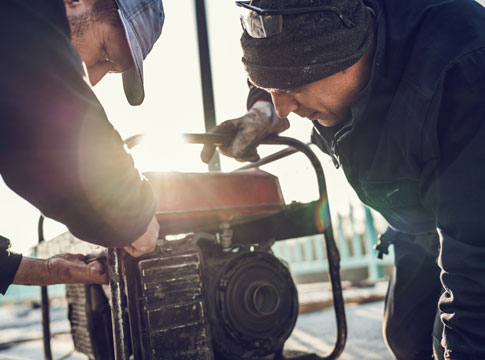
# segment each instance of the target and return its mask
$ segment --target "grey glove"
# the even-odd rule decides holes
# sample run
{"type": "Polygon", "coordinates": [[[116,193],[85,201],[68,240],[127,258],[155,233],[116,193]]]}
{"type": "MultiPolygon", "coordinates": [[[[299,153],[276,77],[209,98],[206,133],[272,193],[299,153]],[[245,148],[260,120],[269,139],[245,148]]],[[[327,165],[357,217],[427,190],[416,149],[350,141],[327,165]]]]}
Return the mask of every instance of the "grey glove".
{"type": "MultiPolygon", "coordinates": [[[[231,140],[230,144],[218,147],[219,152],[227,156],[232,157],[239,161],[256,161],[260,158],[257,152],[257,147],[262,140],[269,135],[275,135],[280,133],[289,128],[289,122],[287,118],[281,118],[277,116],[272,104],[265,101],[258,101],[253,106],[243,117],[225,121],[210,131],[212,133],[218,133],[227,135],[231,140]]],[[[217,146],[205,144],[201,153],[201,160],[208,164],[214,153],[217,146]]]]}

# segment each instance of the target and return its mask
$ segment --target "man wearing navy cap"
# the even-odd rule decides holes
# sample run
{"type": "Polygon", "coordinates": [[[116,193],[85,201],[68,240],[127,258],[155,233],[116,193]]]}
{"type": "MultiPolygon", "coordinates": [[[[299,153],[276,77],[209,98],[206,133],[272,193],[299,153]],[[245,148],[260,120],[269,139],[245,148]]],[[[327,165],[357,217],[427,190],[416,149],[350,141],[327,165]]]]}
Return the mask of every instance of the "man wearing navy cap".
{"type": "MultiPolygon", "coordinates": [[[[0,174],[10,188],[41,210],[43,214],[65,224],[77,238],[107,247],[124,247],[129,254],[136,257],[154,250],[160,228],[154,216],[155,202],[150,186],[135,168],[132,158],[125,151],[123,141],[109,122],[101,105],[91,89],[108,72],[121,72],[126,96],[131,105],[140,105],[144,98],[142,63],[161,33],[164,17],[161,0],[4,0],[0,2],[0,41],[2,45],[0,93],[0,174]]],[[[0,293],[4,293],[12,282],[19,284],[44,285],[59,283],[107,283],[107,276],[100,262],[85,263],[82,256],[65,254],[44,260],[28,258],[10,251],[10,241],[0,236],[0,293]]]]}

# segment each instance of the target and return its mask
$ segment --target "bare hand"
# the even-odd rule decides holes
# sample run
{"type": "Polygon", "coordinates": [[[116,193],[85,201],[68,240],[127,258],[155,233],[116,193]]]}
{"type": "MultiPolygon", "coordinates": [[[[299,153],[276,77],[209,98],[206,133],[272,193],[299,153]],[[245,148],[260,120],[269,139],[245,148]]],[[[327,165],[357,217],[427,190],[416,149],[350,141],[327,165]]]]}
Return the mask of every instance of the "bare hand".
{"type": "MultiPolygon", "coordinates": [[[[278,134],[289,128],[289,121],[285,118],[279,118],[276,114],[272,104],[265,101],[258,101],[245,115],[239,118],[225,121],[211,130],[211,132],[224,134],[232,139],[231,143],[226,146],[219,146],[218,148],[221,153],[227,156],[232,157],[239,161],[255,161],[259,160],[259,156],[257,152],[257,147],[262,140],[269,135],[273,135],[278,134]]],[[[203,162],[208,163],[214,154],[216,147],[213,145],[205,145],[200,155],[203,162]]]]}
{"type": "Polygon", "coordinates": [[[154,251],[156,247],[160,229],[158,222],[155,217],[153,217],[147,228],[146,232],[138,239],[131,244],[123,248],[130,254],[130,255],[134,257],[138,257],[145,254],[150,253],[154,251]]]}
{"type": "Polygon", "coordinates": [[[60,254],[47,259],[47,265],[49,272],[50,279],[56,279],[57,283],[69,284],[71,283],[94,284],[107,284],[108,282],[107,268],[105,259],[98,259],[87,263],[86,260],[87,260],[86,256],[79,254],[60,254]]]}
{"type": "Polygon", "coordinates": [[[79,254],[60,254],[46,259],[39,259],[23,257],[14,279],[14,284],[43,286],[57,284],[108,284],[108,278],[105,261],[97,260],[87,263],[86,256],[79,254]]]}

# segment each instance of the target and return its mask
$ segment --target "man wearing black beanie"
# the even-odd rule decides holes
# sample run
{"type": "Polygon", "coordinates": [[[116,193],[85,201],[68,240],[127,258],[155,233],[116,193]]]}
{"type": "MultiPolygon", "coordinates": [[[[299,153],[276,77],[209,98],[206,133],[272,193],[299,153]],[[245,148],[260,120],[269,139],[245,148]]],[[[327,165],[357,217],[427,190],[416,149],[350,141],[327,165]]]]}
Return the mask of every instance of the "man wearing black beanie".
{"type": "Polygon", "coordinates": [[[387,344],[397,359],[418,360],[429,358],[463,360],[485,358],[485,224],[485,146],[485,8],[472,0],[303,0],[255,0],[235,2],[241,7],[243,63],[251,83],[248,107],[260,100],[268,100],[270,95],[278,116],[257,128],[243,122],[223,123],[213,130],[234,135],[234,142],[222,151],[239,159],[246,153],[255,154],[255,144],[265,135],[285,130],[284,119],[292,112],[313,121],[312,141],[333,158],[336,167],[342,167],[349,182],[363,202],[380,212],[391,224],[382,241],[394,244],[396,258],[387,296],[384,320],[384,333],[387,344]]]}

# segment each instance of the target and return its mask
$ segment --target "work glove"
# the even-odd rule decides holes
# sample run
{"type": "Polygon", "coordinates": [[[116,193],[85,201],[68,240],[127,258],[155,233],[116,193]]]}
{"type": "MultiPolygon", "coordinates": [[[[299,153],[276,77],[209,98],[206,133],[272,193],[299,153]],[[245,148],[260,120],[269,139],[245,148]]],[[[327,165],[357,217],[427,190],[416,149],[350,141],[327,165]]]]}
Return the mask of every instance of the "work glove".
{"type": "MultiPolygon", "coordinates": [[[[218,133],[226,135],[231,141],[226,145],[218,145],[219,152],[229,157],[234,158],[239,161],[249,161],[253,162],[259,160],[260,158],[257,152],[257,147],[263,139],[270,135],[276,135],[289,128],[289,122],[287,118],[281,118],[277,116],[273,106],[270,102],[264,101],[258,101],[253,106],[244,116],[235,119],[224,121],[209,132],[212,133],[218,133]]],[[[203,162],[208,163],[214,154],[216,146],[211,144],[205,144],[201,153],[201,158],[203,162]]]]}

